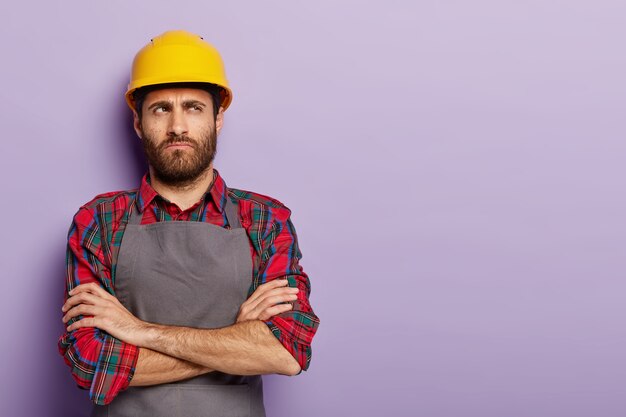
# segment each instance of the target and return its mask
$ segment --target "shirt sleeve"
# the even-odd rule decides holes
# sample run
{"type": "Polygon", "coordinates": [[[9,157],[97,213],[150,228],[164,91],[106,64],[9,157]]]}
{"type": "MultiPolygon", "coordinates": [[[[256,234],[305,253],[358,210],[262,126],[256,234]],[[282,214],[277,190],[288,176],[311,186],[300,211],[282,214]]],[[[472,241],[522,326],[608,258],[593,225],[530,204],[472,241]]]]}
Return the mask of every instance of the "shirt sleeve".
{"type": "Polygon", "coordinates": [[[298,245],[296,232],[290,218],[290,210],[285,207],[275,210],[275,221],[265,242],[269,242],[264,249],[259,267],[259,283],[265,283],[278,278],[287,278],[289,287],[298,287],[300,290],[291,310],[276,315],[264,321],[277,338],[299,363],[302,371],[308,369],[312,356],[311,343],[319,325],[320,321],[313,311],[309,301],[311,288],[308,276],[299,264],[302,255],[298,245]]]}
{"type": "MultiPolygon", "coordinates": [[[[113,337],[106,332],[94,327],[88,327],[66,332],[59,338],[58,345],[59,352],[70,369],[73,377],[79,387],[88,390],[90,399],[96,404],[103,405],[110,403],[119,392],[127,388],[134,373],[139,352],[138,348],[113,337]]],[[[80,284],[96,282],[113,295],[110,268],[104,260],[104,252],[102,248],[100,228],[92,210],[82,207],[75,215],[68,234],[68,243],[66,261],[66,285],[64,299],[67,300],[69,291],[80,284]]],[[[84,317],[80,315],[68,322],[66,326],[84,317]]]]}

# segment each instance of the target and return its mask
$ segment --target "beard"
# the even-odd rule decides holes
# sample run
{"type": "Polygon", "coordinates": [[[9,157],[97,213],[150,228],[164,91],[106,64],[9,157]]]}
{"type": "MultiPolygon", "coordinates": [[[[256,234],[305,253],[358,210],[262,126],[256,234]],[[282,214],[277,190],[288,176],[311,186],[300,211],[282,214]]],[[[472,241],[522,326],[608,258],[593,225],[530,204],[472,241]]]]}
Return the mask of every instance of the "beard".
{"type": "Polygon", "coordinates": [[[194,182],[206,171],[215,157],[217,144],[216,127],[211,127],[207,134],[203,135],[200,140],[196,140],[186,135],[172,136],[158,145],[154,138],[142,130],[142,144],[147,158],[156,178],[163,183],[174,186],[185,186],[194,182]],[[189,144],[193,149],[176,149],[172,151],[166,151],[166,147],[178,143],[189,144]]]}

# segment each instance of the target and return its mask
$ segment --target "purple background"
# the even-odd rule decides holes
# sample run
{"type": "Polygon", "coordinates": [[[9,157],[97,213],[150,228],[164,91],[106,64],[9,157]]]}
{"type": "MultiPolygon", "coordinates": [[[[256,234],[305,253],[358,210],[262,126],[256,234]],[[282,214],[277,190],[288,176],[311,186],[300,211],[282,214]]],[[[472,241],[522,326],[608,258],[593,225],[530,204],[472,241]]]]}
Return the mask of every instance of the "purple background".
{"type": "Polygon", "coordinates": [[[90,409],[86,391],[78,390],[56,350],[61,314],[66,233],[75,210],[98,193],[136,187],[144,168],[123,95],[134,53],[152,37],[168,29],[181,28],[199,33],[221,50],[235,97],[219,141],[216,165],[229,185],[270,195],[290,206],[312,286],[311,302],[321,321],[310,370],[296,377],[265,376],[267,409],[270,416],[378,416],[479,417],[626,416],[626,349],[624,255],[626,247],[625,192],[626,2],[601,0],[349,1],[284,2],[118,1],[4,2],[0,7],[2,151],[2,273],[1,414],[8,416],[81,416],[90,409]]]}

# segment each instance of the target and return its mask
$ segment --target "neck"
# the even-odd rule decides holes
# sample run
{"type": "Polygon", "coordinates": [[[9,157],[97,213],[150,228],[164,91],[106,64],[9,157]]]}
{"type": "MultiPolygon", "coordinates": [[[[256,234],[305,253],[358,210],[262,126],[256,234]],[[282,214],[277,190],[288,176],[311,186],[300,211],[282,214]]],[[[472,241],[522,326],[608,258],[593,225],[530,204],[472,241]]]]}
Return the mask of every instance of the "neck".
{"type": "Polygon", "coordinates": [[[181,210],[185,210],[198,202],[206,192],[213,179],[213,164],[211,163],[207,169],[197,178],[190,182],[178,184],[167,184],[160,181],[154,174],[153,168],[149,166],[150,178],[150,184],[158,194],[177,205],[181,210]]]}

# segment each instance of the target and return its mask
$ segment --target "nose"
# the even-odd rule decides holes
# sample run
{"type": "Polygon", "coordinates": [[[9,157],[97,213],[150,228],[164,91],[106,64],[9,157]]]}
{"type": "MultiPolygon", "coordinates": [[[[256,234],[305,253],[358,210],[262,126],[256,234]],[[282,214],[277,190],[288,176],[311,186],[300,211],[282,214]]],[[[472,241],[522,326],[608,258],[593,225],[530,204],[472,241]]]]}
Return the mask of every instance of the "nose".
{"type": "Polygon", "coordinates": [[[179,108],[175,108],[171,111],[170,116],[168,130],[168,134],[178,136],[188,133],[188,128],[184,110],[179,108]]]}

